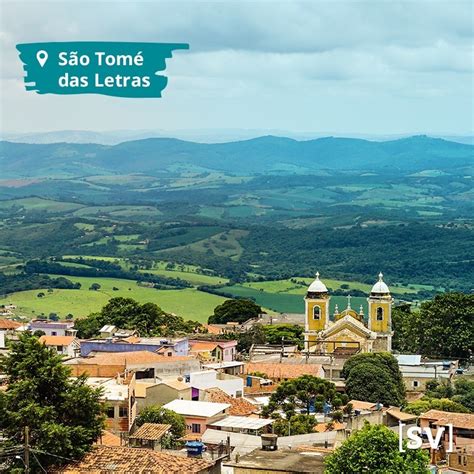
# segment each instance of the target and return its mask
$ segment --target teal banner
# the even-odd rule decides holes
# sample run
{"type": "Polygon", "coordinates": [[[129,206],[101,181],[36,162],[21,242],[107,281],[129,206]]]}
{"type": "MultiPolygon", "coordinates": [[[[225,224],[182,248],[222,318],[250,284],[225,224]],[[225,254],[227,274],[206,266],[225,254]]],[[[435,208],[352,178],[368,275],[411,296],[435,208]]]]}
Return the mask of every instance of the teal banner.
{"type": "Polygon", "coordinates": [[[166,69],[166,59],[172,57],[173,50],[190,49],[187,43],[150,43],[128,42],[48,42],[20,44],[16,46],[26,74],[24,79],[26,91],[34,91],[40,94],[99,94],[118,97],[141,98],[160,98],[168,80],[166,76],[158,73],[166,69]]]}

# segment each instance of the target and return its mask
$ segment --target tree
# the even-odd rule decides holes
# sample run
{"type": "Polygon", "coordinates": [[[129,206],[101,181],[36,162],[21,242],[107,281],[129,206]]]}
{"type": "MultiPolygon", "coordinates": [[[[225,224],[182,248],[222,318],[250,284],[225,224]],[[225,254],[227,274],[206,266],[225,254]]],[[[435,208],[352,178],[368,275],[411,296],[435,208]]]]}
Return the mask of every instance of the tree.
{"type": "Polygon", "coordinates": [[[97,283],[92,283],[89,288],[89,290],[97,291],[98,290],[101,288],[101,285],[97,283]]]}
{"type": "Polygon", "coordinates": [[[371,425],[366,423],[364,427],[350,436],[336,451],[325,459],[326,474],[347,474],[367,472],[373,474],[399,473],[422,474],[428,473],[429,455],[423,450],[406,449],[404,453],[399,451],[399,440],[397,434],[383,425],[371,425]]]}
{"type": "Polygon", "coordinates": [[[248,352],[253,344],[264,344],[267,342],[266,333],[262,324],[258,323],[249,328],[247,331],[242,332],[237,335],[232,335],[232,337],[237,337],[238,342],[237,347],[238,352],[248,352]]]}
{"type": "Polygon", "coordinates": [[[62,364],[62,359],[51,349],[40,343],[36,337],[28,333],[23,333],[8,356],[1,359],[0,367],[7,376],[8,386],[7,390],[0,393],[0,404],[2,415],[0,419],[0,428],[6,437],[6,441],[0,442],[0,448],[24,443],[24,428],[29,427],[31,449],[43,467],[53,464],[64,464],[65,458],[77,459],[90,449],[93,443],[100,435],[104,426],[104,419],[100,402],[100,390],[93,389],[86,384],[86,376],[70,380],[70,369],[62,364]]]}
{"type": "Polygon", "coordinates": [[[353,356],[346,361],[343,368],[342,374],[345,379],[346,389],[349,398],[353,399],[398,406],[402,405],[405,399],[405,389],[401,373],[398,366],[397,360],[389,353],[364,353],[353,356]]]}
{"type": "Polygon", "coordinates": [[[226,301],[214,309],[214,314],[208,318],[209,324],[225,324],[228,322],[237,322],[242,323],[250,319],[258,317],[258,315],[262,313],[261,307],[252,301],[245,299],[231,299],[226,301]]]}
{"type": "Polygon", "coordinates": [[[474,351],[474,326],[472,322],[474,318],[474,295],[453,292],[437,295],[433,300],[422,303],[419,311],[411,311],[409,305],[404,305],[393,310],[392,318],[394,333],[393,348],[401,352],[408,352],[419,353],[429,356],[450,357],[464,359],[469,358],[474,351]]]}
{"type": "Polygon", "coordinates": [[[296,344],[301,348],[299,349],[303,348],[304,341],[303,336],[304,329],[301,325],[285,324],[278,324],[276,325],[272,325],[264,326],[265,336],[266,334],[267,343],[272,344],[281,344],[283,339],[286,344],[296,344]]]}
{"type": "Polygon", "coordinates": [[[136,425],[139,427],[146,423],[168,424],[171,425],[170,431],[170,435],[166,438],[162,440],[163,447],[170,448],[174,448],[177,446],[179,438],[183,437],[186,432],[186,427],[185,420],[183,416],[171,410],[169,410],[157,405],[155,406],[151,406],[144,408],[136,418],[136,425]]]}
{"type": "Polygon", "coordinates": [[[339,406],[347,402],[347,396],[338,394],[333,383],[310,375],[304,375],[295,379],[285,381],[279,385],[277,389],[271,396],[268,404],[263,411],[264,416],[273,416],[278,409],[282,409],[286,415],[286,418],[289,419],[298,412],[304,411],[309,415],[311,411],[321,412],[324,403],[327,402],[335,406],[339,406]]]}
{"type": "Polygon", "coordinates": [[[423,397],[423,399],[414,402],[408,403],[404,410],[408,413],[416,415],[420,415],[423,413],[432,409],[449,412],[468,413],[469,409],[463,405],[450,399],[446,398],[435,398],[431,399],[423,397]]]}
{"type": "Polygon", "coordinates": [[[474,294],[452,293],[445,293],[437,296],[432,300],[422,303],[420,310],[420,325],[417,329],[420,333],[420,343],[419,352],[423,354],[459,358],[468,358],[474,351],[474,294]]]}
{"type": "Polygon", "coordinates": [[[109,300],[99,313],[93,313],[85,318],[77,320],[74,325],[78,330],[78,336],[84,338],[92,337],[98,334],[100,329],[105,325],[113,325],[119,328],[128,329],[137,329],[142,336],[172,336],[178,333],[187,333],[194,332],[202,326],[196,321],[185,321],[182,317],[166,313],[158,306],[153,303],[149,303],[141,304],[131,298],[116,297],[109,300]]]}
{"type": "Polygon", "coordinates": [[[287,436],[294,435],[305,434],[313,432],[314,427],[317,422],[313,415],[303,414],[295,414],[288,418],[276,417],[276,419],[272,426],[274,433],[280,436],[287,436]]]}
{"type": "Polygon", "coordinates": [[[57,313],[51,312],[53,313],[50,313],[48,317],[50,319],[48,320],[55,321],[59,321],[59,315],[58,317],[57,313]]]}

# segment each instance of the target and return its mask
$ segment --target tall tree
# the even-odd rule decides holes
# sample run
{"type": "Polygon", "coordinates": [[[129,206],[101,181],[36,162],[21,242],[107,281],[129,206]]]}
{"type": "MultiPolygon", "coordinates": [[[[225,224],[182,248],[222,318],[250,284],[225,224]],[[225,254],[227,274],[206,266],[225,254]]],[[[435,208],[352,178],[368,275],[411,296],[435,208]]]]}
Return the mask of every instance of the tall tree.
{"type": "Polygon", "coordinates": [[[208,322],[211,324],[225,324],[228,322],[237,322],[242,323],[252,318],[256,318],[262,311],[261,307],[252,301],[244,299],[229,299],[214,309],[214,314],[209,317],[208,322]]]}
{"type": "Polygon", "coordinates": [[[465,358],[472,357],[474,350],[474,294],[454,293],[438,294],[432,301],[428,301],[421,304],[418,330],[420,334],[420,345],[419,350],[422,354],[446,357],[465,358]]]}
{"type": "MultiPolygon", "coordinates": [[[[100,435],[104,425],[104,418],[99,400],[101,391],[88,387],[85,376],[70,380],[70,369],[62,365],[61,358],[55,352],[39,342],[35,336],[25,332],[13,347],[9,355],[0,359],[0,367],[7,376],[8,386],[7,390],[0,393],[0,405],[2,413],[0,417],[0,428],[6,436],[5,446],[24,442],[25,427],[28,427],[30,435],[29,442],[34,454],[33,463],[37,459],[43,467],[53,464],[61,464],[67,459],[77,459],[90,449],[92,444],[100,435]]],[[[13,463],[21,462],[15,459],[13,463]]]]}
{"type": "Polygon", "coordinates": [[[383,425],[371,425],[367,423],[363,428],[352,435],[325,460],[326,474],[341,474],[366,473],[377,474],[396,473],[425,474],[429,472],[428,468],[429,456],[425,451],[420,449],[416,450],[406,449],[404,453],[399,451],[399,440],[397,434],[383,425]]]}
{"type": "Polygon", "coordinates": [[[363,400],[376,403],[377,402],[387,405],[393,405],[400,406],[405,401],[405,388],[401,373],[398,366],[397,360],[390,353],[364,353],[353,356],[345,362],[343,369],[342,374],[345,379],[347,393],[351,399],[363,400]]]}

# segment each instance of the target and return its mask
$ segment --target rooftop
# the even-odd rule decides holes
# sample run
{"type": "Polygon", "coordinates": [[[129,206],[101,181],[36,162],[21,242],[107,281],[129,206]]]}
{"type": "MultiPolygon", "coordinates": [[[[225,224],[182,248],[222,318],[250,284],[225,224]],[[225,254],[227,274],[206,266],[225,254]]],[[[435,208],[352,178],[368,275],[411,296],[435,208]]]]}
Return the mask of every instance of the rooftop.
{"type": "Polygon", "coordinates": [[[11,320],[7,319],[0,319],[0,330],[11,330],[16,329],[21,326],[22,326],[22,324],[16,321],[11,320]]]}
{"type": "Polygon", "coordinates": [[[193,360],[193,357],[185,356],[179,356],[165,357],[149,351],[133,351],[129,352],[101,352],[93,354],[91,352],[91,357],[84,357],[77,359],[76,363],[85,364],[110,365],[120,365],[124,366],[144,364],[155,363],[171,363],[186,360],[193,360]]]}
{"type": "Polygon", "coordinates": [[[208,470],[213,464],[207,461],[201,459],[187,458],[165,453],[145,449],[122,447],[100,446],[96,446],[79,461],[73,462],[65,466],[48,472],[55,473],[82,474],[88,473],[99,474],[111,472],[123,474],[148,474],[152,473],[159,474],[170,474],[199,473],[208,470]]]}
{"type": "Polygon", "coordinates": [[[229,416],[225,418],[212,423],[208,426],[215,427],[220,427],[248,429],[253,430],[257,430],[262,428],[273,423],[275,420],[271,419],[257,418],[242,416],[229,416]]]}
{"type": "Polygon", "coordinates": [[[121,446],[121,438],[118,436],[109,431],[105,430],[103,430],[101,435],[95,444],[97,445],[112,446],[121,446]]]}
{"type": "Polygon", "coordinates": [[[135,439],[150,440],[156,441],[154,440],[160,440],[163,436],[165,434],[170,430],[171,426],[172,425],[166,424],[149,423],[145,423],[137,429],[129,438],[135,439]]]}
{"type": "Polygon", "coordinates": [[[308,473],[318,474],[324,472],[324,453],[312,450],[304,451],[300,452],[293,450],[264,451],[259,448],[249,453],[240,457],[239,462],[224,463],[224,465],[242,469],[267,470],[270,465],[272,472],[279,471],[283,472],[308,473]]]}
{"type": "Polygon", "coordinates": [[[429,410],[429,411],[420,415],[419,419],[426,419],[433,420],[435,424],[440,425],[444,425],[451,424],[457,428],[464,428],[474,430],[474,414],[452,412],[448,412],[437,410],[429,410]]]}
{"type": "Polygon", "coordinates": [[[39,338],[39,342],[44,344],[47,346],[67,346],[71,344],[76,338],[72,336],[51,336],[43,335],[39,338]]]}
{"type": "Polygon", "coordinates": [[[254,362],[245,364],[245,373],[248,374],[258,372],[265,374],[269,378],[291,379],[299,377],[306,374],[315,376],[319,376],[322,370],[322,366],[319,364],[303,363],[299,364],[289,363],[276,363],[254,362]]]}
{"type": "Polygon", "coordinates": [[[231,406],[229,403],[219,403],[196,401],[180,400],[176,399],[163,406],[163,407],[185,416],[207,417],[211,417],[223,412],[231,406]]]}
{"type": "Polygon", "coordinates": [[[230,415],[243,416],[247,416],[257,412],[258,411],[258,407],[249,401],[242,397],[234,398],[229,395],[222,390],[218,388],[210,388],[206,390],[206,400],[210,402],[221,403],[227,403],[231,405],[229,412],[230,415]]]}

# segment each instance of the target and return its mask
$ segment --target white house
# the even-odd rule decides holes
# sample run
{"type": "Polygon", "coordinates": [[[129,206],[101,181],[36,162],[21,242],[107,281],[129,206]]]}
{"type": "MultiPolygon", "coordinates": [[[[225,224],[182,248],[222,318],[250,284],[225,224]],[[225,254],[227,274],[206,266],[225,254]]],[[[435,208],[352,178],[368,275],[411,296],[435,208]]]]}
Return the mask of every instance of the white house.
{"type": "Polygon", "coordinates": [[[76,337],[72,336],[50,336],[44,335],[39,338],[39,342],[49,347],[54,347],[58,354],[63,355],[69,357],[78,357],[80,354],[80,342],[76,337]]]}
{"type": "Polygon", "coordinates": [[[243,390],[244,382],[242,378],[212,370],[205,370],[207,371],[191,372],[189,379],[189,383],[193,390],[193,399],[202,399],[197,391],[201,392],[209,388],[218,388],[234,398],[243,396],[243,390]]]}

